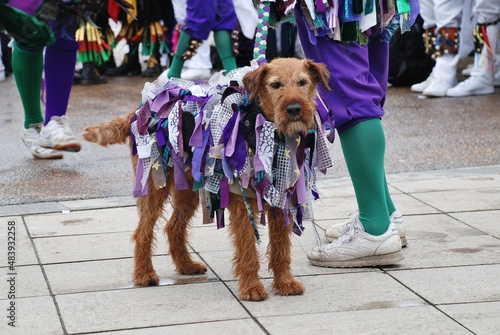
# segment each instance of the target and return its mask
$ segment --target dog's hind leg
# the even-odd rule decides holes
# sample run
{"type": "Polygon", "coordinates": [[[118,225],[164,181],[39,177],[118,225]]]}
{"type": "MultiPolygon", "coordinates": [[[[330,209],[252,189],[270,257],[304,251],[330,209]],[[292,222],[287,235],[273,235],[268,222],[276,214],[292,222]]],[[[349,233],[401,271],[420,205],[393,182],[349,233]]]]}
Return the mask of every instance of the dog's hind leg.
{"type": "Polygon", "coordinates": [[[134,280],[135,284],[141,286],[158,285],[159,281],[159,277],[155,272],[152,261],[154,242],[155,242],[154,231],[156,223],[159,218],[162,214],[167,195],[165,190],[156,190],[152,182],[150,182],[148,195],[137,198],[137,205],[139,213],[139,224],[134,233],[132,238],[135,242],[135,257],[134,280]]]}
{"type": "Polygon", "coordinates": [[[268,212],[269,238],[270,240],[268,248],[269,262],[269,269],[274,273],[273,289],[280,295],[284,296],[295,295],[301,295],[304,291],[304,285],[293,277],[291,270],[291,239],[290,239],[292,224],[287,228],[284,224],[284,215],[282,209],[270,209],[268,212]]]}
{"type": "MultiPolygon", "coordinates": [[[[173,190],[171,195],[173,212],[167,224],[163,230],[167,236],[169,245],[169,252],[176,267],[176,271],[184,275],[193,275],[206,273],[206,266],[198,262],[193,261],[188,249],[188,236],[190,223],[199,206],[199,198],[198,193],[192,191],[192,178],[188,178],[188,190],[173,190]]],[[[170,174],[171,181],[170,185],[173,185],[173,170],[170,174]]]]}
{"type": "MultiPolygon", "coordinates": [[[[250,222],[247,209],[242,197],[239,195],[230,194],[230,200],[228,206],[230,223],[229,228],[235,250],[233,259],[234,267],[233,269],[235,277],[239,279],[239,291],[241,300],[258,301],[266,299],[268,295],[259,278],[258,272],[260,267],[259,259],[259,255],[253,228],[250,222]]],[[[256,205],[254,200],[251,205],[255,214],[256,212],[256,205]]]]}

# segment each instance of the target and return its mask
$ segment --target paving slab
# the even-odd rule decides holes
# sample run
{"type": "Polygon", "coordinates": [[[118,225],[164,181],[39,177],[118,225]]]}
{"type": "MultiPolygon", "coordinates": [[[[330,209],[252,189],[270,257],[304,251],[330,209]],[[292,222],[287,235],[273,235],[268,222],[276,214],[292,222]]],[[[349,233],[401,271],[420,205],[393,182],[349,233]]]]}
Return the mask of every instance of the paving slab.
{"type": "MultiPolygon", "coordinates": [[[[42,296],[48,296],[49,292],[47,284],[40,266],[38,265],[32,265],[28,266],[20,266],[16,267],[14,274],[10,275],[11,271],[7,272],[0,282],[0,292],[10,292],[10,281],[13,277],[13,282],[15,289],[14,291],[17,298],[22,298],[42,296]]],[[[0,300],[8,299],[8,295],[6,293],[0,297],[0,300]]]]}
{"type": "Polygon", "coordinates": [[[498,256],[500,253],[500,240],[487,235],[480,236],[465,236],[457,237],[449,236],[443,237],[414,239],[410,240],[409,246],[404,249],[406,259],[397,264],[402,268],[436,268],[454,266],[461,266],[479,264],[498,264],[500,260],[498,256]]]}
{"type": "MultiPolygon", "coordinates": [[[[134,288],[133,278],[134,262],[133,258],[126,258],[73,263],[51,264],[44,267],[48,281],[54,294],[80,293],[85,292],[127,289],[134,288]]],[[[186,276],[181,275],[175,272],[175,268],[169,256],[155,256],[153,259],[153,264],[157,273],[160,277],[160,286],[178,285],[188,283],[196,283],[213,282],[219,280],[210,269],[204,275],[186,276]]],[[[194,260],[202,262],[197,256],[193,255],[194,260]]]]}
{"type": "MultiPolygon", "coordinates": [[[[6,319],[0,323],[0,333],[8,335],[29,335],[33,334],[40,335],[64,335],[65,333],[62,326],[56,309],[52,297],[46,296],[39,297],[21,298],[16,300],[16,307],[17,305],[15,328],[7,325],[6,319]]],[[[3,311],[6,306],[4,301],[0,301],[3,311]]]]}
{"type": "Polygon", "coordinates": [[[487,234],[489,234],[497,238],[500,238],[500,210],[495,210],[491,211],[474,211],[462,213],[453,213],[448,215],[455,218],[466,224],[479,230],[487,234]]]}
{"type": "Polygon", "coordinates": [[[467,191],[467,196],[464,197],[464,191],[440,191],[425,193],[414,193],[413,196],[417,199],[427,204],[432,204],[437,209],[443,212],[459,212],[485,210],[492,210],[499,209],[500,205],[500,188],[492,188],[480,189],[467,191]]]}
{"type": "Polygon", "coordinates": [[[106,291],[59,295],[55,297],[69,333],[79,333],[165,326],[170,325],[216,321],[248,318],[249,316],[226,287],[221,283],[207,283],[203,284],[194,284],[106,291]]]}
{"type": "MultiPolygon", "coordinates": [[[[40,238],[35,239],[34,242],[41,261],[45,264],[68,262],[96,260],[108,259],[125,258],[130,257],[133,253],[133,244],[131,240],[132,232],[118,232],[116,233],[81,235],[52,237],[40,238]]],[[[166,248],[163,248],[163,253],[165,253],[166,248]]]]}
{"type": "Polygon", "coordinates": [[[10,255],[14,267],[21,265],[39,264],[31,241],[27,233],[22,217],[17,216],[15,217],[4,217],[0,218],[0,226],[2,230],[0,234],[0,245],[4,246],[4,252],[0,252],[0,267],[9,267],[9,258],[8,249],[9,243],[15,249],[10,252],[14,252],[14,255],[10,255]]]}
{"type": "Polygon", "coordinates": [[[114,232],[133,232],[137,226],[138,216],[136,207],[122,207],[118,208],[113,208],[86,210],[75,211],[66,213],[55,213],[25,217],[26,224],[33,238],[75,235],[83,235],[114,232]]]}
{"type": "Polygon", "coordinates": [[[485,335],[494,334],[498,333],[499,327],[498,317],[500,314],[500,301],[492,302],[462,304],[438,305],[437,307],[452,318],[476,334],[485,335]]]}
{"type": "MultiPolygon", "coordinates": [[[[392,277],[384,273],[378,272],[364,272],[362,273],[332,274],[317,276],[305,276],[300,278],[306,288],[306,293],[300,296],[293,296],[285,297],[272,294],[269,299],[261,302],[243,302],[246,308],[256,317],[288,315],[298,317],[302,311],[312,314],[318,314],[332,312],[406,307],[427,305],[425,301],[402,285],[392,277]],[[296,303],[300,300],[300,308],[296,303]]],[[[271,293],[271,280],[269,279],[264,281],[266,289],[271,293]]],[[[235,292],[237,283],[231,281],[228,286],[235,292]]]]}
{"type": "Polygon", "coordinates": [[[468,335],[473,333],[432,306],[416,306],[410,307],[357,310],[344,312],[308,313],[306,308],[300,308],[296,315],[259,317],[258,321],[273,335],[305,334],[406,334],[410,335],[433,334],[468,335]]]}
{"type": "MultiPolygon", "coordinates": [[[[430,269],[419,269],[391,272],[391,275],[403,284],[413,289],[419,296],[436,305],[441,304],[459,304],[477,302],[496,302],[500,301],[500,283],[497,278],[500,273],[500,264],[493,264],[489,265],[482,265],[460,266],[430,269]]],[[[482,264],[478,262],[475,264],[482,264]]]]}

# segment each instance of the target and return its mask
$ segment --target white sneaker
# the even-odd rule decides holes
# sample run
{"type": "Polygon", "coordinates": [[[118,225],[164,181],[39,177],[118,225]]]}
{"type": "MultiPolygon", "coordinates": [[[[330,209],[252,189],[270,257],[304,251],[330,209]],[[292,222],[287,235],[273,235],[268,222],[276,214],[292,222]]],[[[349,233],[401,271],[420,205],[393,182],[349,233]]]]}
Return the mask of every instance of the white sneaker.
{"type": "Polygon", "coordinates": [[[427,96],[442,97],[446,96],[447,90],[451,88],[457,84],[457,80],[455,79],[451,82],[449,82],[440,78],[433,78],[431,82],[428,87],[424,89],[423,94],[427,96]]]}
{"type": "Polygon", "coordinates": [[[79,152],[81,149],[81,145],[76,139],[71,130],[69,126],[69,120],[67,116],[57,117],[59,116],[53,116],[47,125],[41,130],[39,139],[38,144],[43,147],[58,150],[73,152],[79,152]]]}
{"type": "MultiPolygon", "coordinates": [[[[334,224],[327,228],[325,232],[325,237],[328,242],[331,242],[339,238],[347,230],[353,225],[356,220],[359,220],[359,209],[349,213],[349,218],[346,222],[338,224],[334,224]]],[[[400,238],[403,247],[407,246],[406,232],[406,228],[404,224],[404,220],[401,212],[396,210],[391,214],[390,218],[390,222],[394,224],[400,238]]]]}
{"type": "Polygon", "coordinates": [[[411,87],[411,91],[417,93],[421,93],[429,86],[431,82],[433,77],[431,72],[428,78],[424,81],[420,83],[413,84],[411,87]]]}
{"type": "Polygon", "coordinates": [[[42,123],[38,124],[32,125],[27,129],[23,129],[22,138],[24,143],[30,150],[33,156],[38,159],[59,159],[63,158],[62,152],[56,150],[44,148],[38,145],[38,141],[40,136],[40,132],[42,128],[42,123]]]}
{"type": "Polygon", "coordinates": [[[451,88],[447,91],[446,95],[450,97],[462,97],[474,95],[481,95],[490,94],[494,93],[494,86],[489,84],[483,83],[485,82],[474,76],[472,76],[465,80],[461,82],[457,85],[451,88]]]}
{"type": "Polygon", "coordinates": [[[314,248],[309,252],[307,256],[310,262],[314,265],[325,267],[353,267],[376,266],[388,265],[396,263],[404,259],[401,242],[397,231],[392,222],[387,230],[383,235],[377,236],[371,235],[365,232],[359,220],[355,219],[354,224],[350,226],[348,230],[335,241],[323,246],[314,248]]]}
{"type": "Polygon", "coordinates": [[[182,70],[181,75],[181,79],[190,80],[208,80],[211,76],[211,70],[209,69],[193,68],[186,68],[182,70]]]}

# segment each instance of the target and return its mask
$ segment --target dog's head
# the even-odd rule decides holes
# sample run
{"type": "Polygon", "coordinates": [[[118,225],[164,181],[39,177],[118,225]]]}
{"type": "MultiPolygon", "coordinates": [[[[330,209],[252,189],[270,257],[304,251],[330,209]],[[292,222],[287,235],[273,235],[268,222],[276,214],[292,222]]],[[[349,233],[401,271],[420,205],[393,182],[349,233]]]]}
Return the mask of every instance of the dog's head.
{"type": "Polygon", "coordinates": [[[258,98],[261,106],[267,118],[273,122],[280,133],[291,135],[301,132],[306,132],[315,125],[314,114],[316,107],[317,84],[321,83],[329,91],[328,83],[330,75],[325,65],[321,63],[316,63],[310,60],[293,58],[277,58],[270,62],[262,65],[255,70],[248,73],[244,76],[243,81],[251,100],[258,98]]]}

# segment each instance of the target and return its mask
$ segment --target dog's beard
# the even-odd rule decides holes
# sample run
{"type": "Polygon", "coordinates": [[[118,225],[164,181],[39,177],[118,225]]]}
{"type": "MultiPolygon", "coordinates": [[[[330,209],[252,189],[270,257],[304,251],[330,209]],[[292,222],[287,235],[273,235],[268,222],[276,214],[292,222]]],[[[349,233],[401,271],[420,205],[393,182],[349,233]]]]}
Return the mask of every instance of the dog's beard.
{"type": "Polygon", "coordinates": [[[287,120],[284,127],[280,127],[277,129],[283,129],[283,132],[289,136],[294,136],[295,134],[306,133],[314,126],[314,122],[309,120],[303,120],[300,118],[298,118],[294,120],[287,120]]]}

